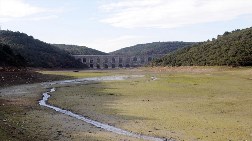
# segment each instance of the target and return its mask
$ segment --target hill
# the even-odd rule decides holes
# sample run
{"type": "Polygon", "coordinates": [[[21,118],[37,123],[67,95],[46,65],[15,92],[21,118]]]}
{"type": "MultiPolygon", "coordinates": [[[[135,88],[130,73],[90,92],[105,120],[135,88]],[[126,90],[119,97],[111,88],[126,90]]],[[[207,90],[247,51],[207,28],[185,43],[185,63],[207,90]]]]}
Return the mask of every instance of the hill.
{"type": "Polygon", "coordinates": [[[32,36],[28,36],[27,34],[18,32],[9,31],[1,30],[0,33],[0,43],[6,44],[9,45],[15,54],[19,54],[24,57],[27,62],[27,66],[30,67],[34,67],[53,68],[75,68],[84,67],[81,63],[77,61],[67,52],[49,44],[33,38],[32,36]]]}
{"type": "Polygon", "coordinates": [[[18,67],[24,67],[26,65],[26,61],[25,61],[24,57],[19,54],[14,54],[13,50],[10,47],[10,46],[0,43],[0,66],[3,67],[7,67],[11,66],[18,67]]]}
{"type": "Polygon", "coordinates": [[[110,53],[110,54],[117,55],[143,55],[160,54],[166,54],[176,50],[180,48],[181,48],[195,44],[192,42],[181,42],[175,41],[177,42],[156,42],[144,44],[140,44],[133,46],[124,48],[110,53]]]}
{"type": "Polygon", "coordinates": [[[83,46],[72,45],[58,44],[51,44],[53,45],[68,52],[72,55],[105,55],[108,53],[103,52],[93,49],[83,46]]]}
{"type": "Polygon", "coordinates": [[[237,30],[230,32],[226,32],[222,35],[218,35],[217,39],[212,38],[212,41],[209,40],[205,42],[196,44],[190,47],[181,49],[175,52],[169,54],[163,58],[153,62],[153,65],[174,66],[188,66],[197,65],[202,66],[206,65],[211,66],[217,65],[240,66],[252,66],[252,27],[245,29],[241,30],[237,30]]]}

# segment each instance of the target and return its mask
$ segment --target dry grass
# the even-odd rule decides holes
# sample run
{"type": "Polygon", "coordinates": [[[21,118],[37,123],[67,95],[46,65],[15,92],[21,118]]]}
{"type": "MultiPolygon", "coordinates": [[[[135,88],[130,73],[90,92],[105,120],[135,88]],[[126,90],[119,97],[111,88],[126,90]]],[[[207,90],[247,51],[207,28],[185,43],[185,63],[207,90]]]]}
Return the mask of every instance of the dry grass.
{"type": "MultiPolygon", "coordinates": [[[[121,81],[110,81],[85,85],[71,85],[58,88],[49,101],[50,103],[86,116],[96,120],[128,130],[153,136],[164,137],[172,137],[178,140],[187,140],[191,141],[198,140],[210,141],[237,140],[252,140],[252,86],[252,68],[204,67],[189,67],[167,68],[148,68],[108,71],[82,71],[78,72],[68,71],[49,71],[41,73],[62,75],[74,78],[93,77],[97,76],[121,74],[145,74],[145,78],[132,79],[121,81]],[[150,78],[153,76],[159,78],[154,81],[150,78]]],[[[34,85],[28,85],[8,87],[0,90],[0,117],[1,123],[0,134],[1,140],[89,140],[137,140],[105,131],[67,116],[58,113],[46,108],[39,106],[37,102],[41,97],[41,93],[45,91],[39,84],[34,85]]]]}
{"type": "Polygon", "coordinates": [[[97,71],[91,70],[87,70],[85,71],[76,71],[78,72],[72,71],[38,71],[39,73],[46,74],[55,75],[66,76],[74,78],[80,78],[95,77],[108,75],[111,73],[108,71],[97,71]]]}
{"type": "Polygon", "coordinates": [[[144,71],[147,77],[138,79],[115,82],[106,82],[89,85],[83,85],[65,88],[60,88],[53,96],[52,103],[72,110],[95,119],[132,131],[160,137],[173,137],[179,140],[251,140],[252,126],[252,108],[252,79],[251,81],[252,74],[250,68],[217,68],[219,67],[208,68],[198,67],[194,68],[175,68],[180,71],[167,70],[160,73],[149,69],[144,71]],[[154,75],[158,78],[155,82],[149,78],[154,75]]]}

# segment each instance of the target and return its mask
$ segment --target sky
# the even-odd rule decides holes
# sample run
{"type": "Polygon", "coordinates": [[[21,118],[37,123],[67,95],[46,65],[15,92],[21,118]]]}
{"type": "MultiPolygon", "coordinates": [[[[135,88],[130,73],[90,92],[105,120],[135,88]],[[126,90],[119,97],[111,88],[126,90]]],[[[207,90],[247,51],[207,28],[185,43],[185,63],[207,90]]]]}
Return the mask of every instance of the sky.
{"type": "Polygon", "coordinates": [[[138,44],[163,41],[191,41],[196,42],[203,41],[214,38],[222,34],[226,31],[231,31],[237,29],[247,28],[252,26],[252,0],[0,0],[0,25],[2,30],[9,30],[22,32],[32,36],[35,38],[48,43],[55,43],[77,45],[85,46],[105,52],[109,52],[138,44]]]}

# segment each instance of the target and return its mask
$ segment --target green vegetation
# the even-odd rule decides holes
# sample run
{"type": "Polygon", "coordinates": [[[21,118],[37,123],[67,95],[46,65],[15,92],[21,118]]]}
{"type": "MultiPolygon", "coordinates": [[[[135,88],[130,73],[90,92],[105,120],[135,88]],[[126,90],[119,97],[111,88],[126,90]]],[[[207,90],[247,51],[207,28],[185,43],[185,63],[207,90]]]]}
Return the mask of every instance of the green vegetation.
{"type": "MultiPolygon", "coordinates": [[[[187,67],[183,68],[162,68],[146,69],[140,73],[146,74],[144,78],[130,79],[122,81],[110,81],[86,85],[79,85],[62,87],[58,87],[56,92],[53,93],[49,103],[74,111],[76,113],[82,114],[93,119],[131,131],[153,136],[164,137],[172,137],[178,140],[203,140],[207,141],[220,140],[252,140],[251,134],[252,130],[251,126],[252,111],[251,107],[252,99],[251,95],[252,87],[252,75],[251,68],[204,67],[187,67]],[[157,77],[156,80],[151,79],[152,76],[157,77]]],[[[134,72],[131,71],[123,73],[130,74],[134,72]]],[[[134,73],[139,74],[139,70],[134,73]]]]}
{"type": "Polygon", "coordinates": [[[157,66],[161,65],[164,66],[206,66],[204,65],[212,66],[216,65],[221,66],[225,65],[232,66],[252,66],[252,27],[245,29],[241,30],[237,30],[230,32],[225,32],[221,37],[219,34],[217,39],[212,38],[212,41],[208,41],[201,43],[195,44],[190,47],[181,49],[169,54],[161,59],[154,61],[152,65],[157,66]]]}
{"type": "Polygon", "coordinates": [[[52,45],[64,50],[68,52],[72,55],[105,55],[108,54],[94,49],[93,49],[83,46],[72,45],[58,44],[52,44],[52,45]]]}
{"type": "Polygon", "coordinates": [[[67,52],[56,47],[41,41],[33,38],[33,37],[23,33],[17,32],[7,31],[1,30],[0,33],[0,43],[6,44],[9,45],[14,52],[15,54],[19,54],[24,57],[27,62],[27,66],[32,67],[54,68],[77,68],[84,67],[81,63],[77,61],[70,55],[67,52]]]}
{"type": "Polygon", "coordinates": [[[5,67],[13,66],[18,67],[24,67],[26,65],[26,61],[25,61],[24,57],[23,57],[19,54],[14,54],[13,50],[7,45],[0,43],[0,66],[5,67]]]}
{"type": "Polygon", "coordinates": [[[181,48],[183,48],[191,45],[195,43],[193,42],[152,42],[154,43],[140,44],[133,46],[124,48],[110,53],[110,54],[119,55],[143,55],[160,54],[166,54],[181,48]]]}

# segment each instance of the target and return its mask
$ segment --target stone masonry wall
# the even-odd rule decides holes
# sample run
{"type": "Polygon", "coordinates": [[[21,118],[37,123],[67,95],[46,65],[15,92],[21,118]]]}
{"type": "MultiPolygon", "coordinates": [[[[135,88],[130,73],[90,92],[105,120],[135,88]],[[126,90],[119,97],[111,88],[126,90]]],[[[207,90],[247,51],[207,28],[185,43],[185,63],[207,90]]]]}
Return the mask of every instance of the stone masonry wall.
{"type": "Polygon", "coordinates": [[[160,58],[164,56],[165,55],[159,54],[157,55],[153,55],[135,56],[131,56],[113,55],[73,55],[74,58],[80,61],[84,64],[85,64],[91,69],[104,69],[121,68],[138,67],[146,65],[151,61],[154,59],[160,58]]]}

